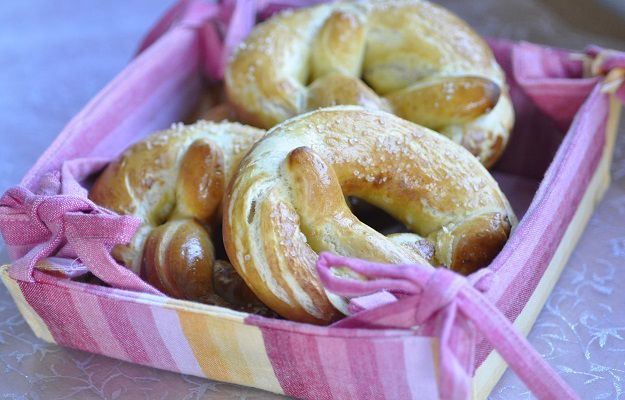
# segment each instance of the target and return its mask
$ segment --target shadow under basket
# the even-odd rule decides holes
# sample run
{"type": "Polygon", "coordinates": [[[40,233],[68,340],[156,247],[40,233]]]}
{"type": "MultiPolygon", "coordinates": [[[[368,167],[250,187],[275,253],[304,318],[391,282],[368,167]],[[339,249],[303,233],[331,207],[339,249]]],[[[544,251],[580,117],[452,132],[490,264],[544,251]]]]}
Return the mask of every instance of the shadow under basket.
{"type": "MultiPolygon", "coordinates": [[[[436,351],[438,340],[403,329],[353,329],[322,327],[251,315],[218,307],[72,280],[53,273],[36,270],[29,279],[21,279],[13,271],[20,267],[20,260],[3,267],[0,274],[18,308],[36,335],[45,341],[148,366],[248,386],[306,399],[438,398],[436,351]]],[[[507,244],[489,267],[494,273],[493,283],[484,294],[523,334],[527,335],[584,229],[589,218],[609,184],[609,172],[620,108],[615,96],[604,89],[603,76],[583,78],[583,60],[568,52],[525,43],[490,41],[491,47],[506,73],[516,112],[516,126],[505,154],[493,172],[521,220],[507,244]]],[[[200,95],[207,56],[196,28],[175,24],[143,51],[72,120],[21,182],[29,191],[41,193],[40,180],[51,173],[61,177],[67,172],[80,170],[81,160],[101,160],[103,166],[136,140],[184,118],[200,95]]],[[[473,397],[485,399],[505,370],[506,364],[484,339],[477,337],[473,397]]],[[[12,257],[17,260],[38,244],[16,246],[7,241],[12,257]]],[[[81,263],[58,254],[40,262],[67,265],[81,263]]],[[[57,194],[63,194],[66,189],[62,178],[57,194]]]]}

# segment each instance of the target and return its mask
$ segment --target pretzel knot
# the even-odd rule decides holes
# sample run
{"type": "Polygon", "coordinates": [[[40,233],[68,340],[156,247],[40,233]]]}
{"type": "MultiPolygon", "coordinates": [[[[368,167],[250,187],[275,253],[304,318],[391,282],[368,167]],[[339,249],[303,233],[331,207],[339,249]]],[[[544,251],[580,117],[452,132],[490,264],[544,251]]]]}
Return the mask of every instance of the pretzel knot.
{"type": "Polygon", "coordinates": [[[128,246],[116,247],[113,252],[117,258],[160,290],[174,297],[215,302],[234,301],[237,296],[245,304],[254,302],[253,296],[228,263],[215,260],[215,249],[210,236],[214,226],[219,223],[220,209],[226,185],[244,154],[263,135],[264,131],[234,123],[215,123],[202,121],[190,126],[176,125],[172,129],[154,134],[132,146],[116,161],[110,164],[97,180],[90,192],[90,198],[98,204],[118,213],[140,217],[142,224],[128,246]]]}
{"type": "Polygon", "coordinates": [[[504,245],[516,220],[507,200],[494,180],[480,163],[464,149],[429,130],[384,112],[367,110],[352,106],[341,106],[320,110],[294,118],[272,129],[245,157],[232,181],[224,206],[224,240],[230,260],[248,285],[265,304],[286,318],[325,324],[337,316],[335,306],[342,310],[344,304],[330,302],[319,281],[315,268],[317,253],[323,251],[386,263],[444,264],[457,271],[467,273],[488,264],[504,245]],[[385,236],[355,218],[345,200],[345,196],[354,196],[382,209],[406,225],[413,233],[385,236]],[[434,249],[433,258],[421,251],[423,241],[434,249]]]}
{"type": "Polygon", "coordinates": [[[462,21],[442,8],[423,1],[411,0],[390,1],[370,0],[362,2],[341,2],[280,14],[259,25],[236,51],[226,71],[225,80],[229,99],[243,121],[264,128],[269,128],[293,116],[322,107],[337,105],[360,105],[366,108],[389,111],[405,119],[438,131],[465,147],[488,167],[498,159],[507,143],[514,116],[503,73],[485,42],[462,21]]]}

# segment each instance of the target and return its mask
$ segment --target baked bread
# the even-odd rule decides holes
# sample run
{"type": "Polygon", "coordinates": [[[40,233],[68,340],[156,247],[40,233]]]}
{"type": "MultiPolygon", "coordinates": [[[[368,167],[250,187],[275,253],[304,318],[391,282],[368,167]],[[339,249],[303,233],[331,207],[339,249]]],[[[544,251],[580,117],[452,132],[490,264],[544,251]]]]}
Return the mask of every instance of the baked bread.
{"type": "Polygon", "coordinates": [[[443,8],[421,0],[364,0],[332,3],[280,14],[260,24],[237,50],[226,69],[225,80],[227,94],[241,121],[267,129],[289,118],[321,107],[350,104],[392,112],[403,118],[438,131],[466,148],[487,166],[492,165],[501,154],[508,140],[514,117],[503,73],[486,43],[464,22],[443,8]]]}
{"type": "Polygon", "coordinates": [[[153,134],[132,146],[117,160],[110,164],[98,178],[88,196],[96,203],[118,213],[139,217],[143,223],[128,246],[116,246],[113,256],[157,288],[174,297],[220,304],[235,302],[234,308],[254,308],[260,304],[228,263],[222,261],[215,263],[215,249],[211,237],[212,228],[221,222],[221,204],[226,186],[243,156],[255,142],[264,135],[265,131],[235,123],[217,123],[202,121],[190,126],[175,124],[171,129],[153,134]]]}
{"type": "Polygon", "coordinates": [[[444,264],[459,272],[469,273],[490,263],[506,242],[516,219],[508,202],[495,181],[479,161],[462,147],[428,129],[381,111],[373,111],[353,106],[341,106],[319,110],[293,118],[273,128],[245,157],[231,182],[224,205],[223,235],[227,254],[234,267],[258,297],[268,306],[285,318],[314,323],[328,323],[339,316],[335,307],[342,307],[339,298],[328,299],[319,281],[315,268],[317,253],[324,251],[381,262],[398,263],[444,264]],[[386,237],[358,220],[351,212],[345,200],[345,196],[354,196],[380,208],[406,225],[412,232],[386,237]],[[434,254],[427,254],[427,247],[434,248],[434,254]],[[424,239],[431,246],[423,246],[424,239]]]}
{"type": "Polygon", "coordinates": [[[227,101],[222,84],[216,84],[206,85],[205,83],[199,99],[197,103],[193,108],[191,112],[184,121],[187,124],[192,124],[200,120],[220,122],[222,121],[239,122],[235,111],[227,101]]]}

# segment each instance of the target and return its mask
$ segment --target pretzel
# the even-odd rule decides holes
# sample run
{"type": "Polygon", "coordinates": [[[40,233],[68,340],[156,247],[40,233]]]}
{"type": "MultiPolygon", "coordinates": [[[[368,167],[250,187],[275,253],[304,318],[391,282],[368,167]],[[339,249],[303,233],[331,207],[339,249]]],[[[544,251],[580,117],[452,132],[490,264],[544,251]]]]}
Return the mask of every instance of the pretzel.
{"type": "Polygon", "coordinates": [[[227,94],[241,121],[267,129],[293,116],[322,107],[337,105],[355,105],[392,112],[405,119],[438,131],[465,147],[488,167],[498,159],[507,143],[514,116],[503,73],[485,42],[461,20],[441,7],[420,0],[370,0],[361,2],[351,1],[320,5],[315,7],[282,13],[259,25],[236,51],[226,70],[225,79],[227,94]]]}
{"type": "Polygon", "coordinates": [[[223,85],[219,84],[205,84],[202,89],[199,99],[189,114],[183,121],[187,124],[192,124],[200,120],[213,121],[218,122],[225,121],[238,122],[236,112],[226,100],[223,85]]]}
{"type": "Polygon", "coordinates": [[[273,128],[245,157],[231,182],[224,205],[224,242],[230,261],[254,293],[268,306],[287,319],[321,324],[330,322],[339,316],[335,307],[344,308],[339,299],[329,299],[320,284],[315,268],[317,253],[324,251],[381,262],[398,263],[444,264],[459,272],[468,273],[487,265],[505,244],[516,219],[508,202],[495,181],[477,159],[462,147],[428,129],[381,111],[373,111],[354,106],[342,106],[319,110],[293,118],[273,128]],[[413,232],[386,237],[360,221],[352,214],[345,200],[345,196],[354,196],[382,209],[403,223],[413,232]]]}
{"type": "Polygon", "coordinates": [[[174,297],[220,304],[233,303],[243,309],[258,309],[260,304],[228,263],[215,260],[215,249],[211,239],[212,226],[220,221],[220,208],[226,186],[244,154],[264,134],[262,130],[234,123],[216,123],[201,121],[191,126],[176,124],[171,129],[153,134],[132,146],[117,160],[109,165],[93,185],[89,195],[94,202],[117,213],[138,216],[143,222],[129,245],[114,248],[114,256],[157,288],[174,297]]]}

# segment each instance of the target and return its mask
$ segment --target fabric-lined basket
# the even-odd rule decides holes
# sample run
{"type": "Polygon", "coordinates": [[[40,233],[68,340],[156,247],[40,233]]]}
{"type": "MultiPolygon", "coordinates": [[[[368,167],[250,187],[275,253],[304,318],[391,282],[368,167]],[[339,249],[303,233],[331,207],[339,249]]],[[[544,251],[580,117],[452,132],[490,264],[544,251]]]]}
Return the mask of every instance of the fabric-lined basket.
{"type": "MultiPolygon", "coordinates": [[[[220,78],[229,51],[244,38],[256,21],[282,8],[312,1],[236,1],[214,4],[201,1],[180,1],[148,34],[137,57],[72,120],[21,181],[21,185],[6,192],[0,201],[0,228],[14,262],[2,268],[0,274],[19,309],[36,335],[45,341],[158,368],[244,385],[306,399],[451,398],[486,398],[507,367],[500,353],[539,397],[564,398],[572,395],[536,355],[501,321],[509,319],[522,335],[527,335],[609,181],[609,171],[620,108],[618,98],[625,101],[625,55],[593,47],[581,54],[524,43],[491,40],[492,50],[506,72],[517,117],[512,142],[493,172],[521,221],[503,250],[488,268],[466,279],[449,273],[395,276],[382,266],[324,255],[319,262],[320,271],[337,262],[415,289],[406,301],[380,307],[384,318],[372,310],[328,328],[240,313],[218,307],[164,297],[112,260],[109,254],[112,245],[129,240],[138,224],[133,218],[116,216],[86,200],[88,178],[135,141],[182,118],[198,99],[204,77],[220,78]],[[94,285],[81,278],[88,270],[109,285],[94,285]],[[416,318],[432,329],[410,330],[416,318]],[[492,316],[477,318],[484,311],[493,310],[492,316]]],[[[323,281],[330,290],[356,291],[328,278],[323,281]]],[[[363,296],[372,290],[361,288],[363,296]]]]}

